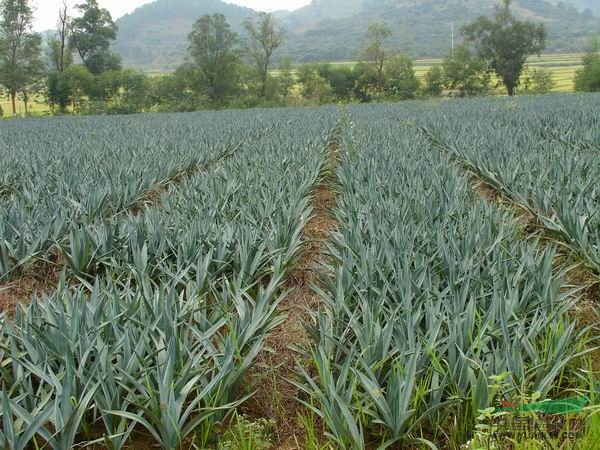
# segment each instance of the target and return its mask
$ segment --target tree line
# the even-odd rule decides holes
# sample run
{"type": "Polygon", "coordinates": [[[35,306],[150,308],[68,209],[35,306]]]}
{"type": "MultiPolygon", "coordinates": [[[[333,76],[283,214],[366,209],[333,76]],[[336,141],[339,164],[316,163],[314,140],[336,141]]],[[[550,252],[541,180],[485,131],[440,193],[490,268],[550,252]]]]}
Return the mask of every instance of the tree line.
{"type": "MultiPolygon", "coordinates": [[[[498,82],[511,97],[517,93],[545,93],[553,88],[552,76],[542,69],[526,70],[528,56],[542,53],[547,35],[543,25],[516,19],[511,11],[511,0],[503,0],[493,17],[482,16],[462,28],[463,44],[453,48],[441,64],[432,66],[422,81],[417,78],[412,60],[405,52],[388,50],[386,42],[393,32],[382,20],[372,23],[366,31],[361,61],[351,67],[322,63],[315,63],[294,67],[289,59],[276,59],[286,34],[271,14],[263,13],[244,22],[245,38],[234,32],[222,14],[206,15],[198,19],[188,37],[189,58],[174,73],[166,75],[149,75],[139,71],[122,68],[119,56],[110,50],[118,30],[109,12],[99,6],[97,0],[86,0],[75,6],[77,16],[71,17],[66,2],[58,12],[57,29],[44,46],[41,35],[32,31],[33,13],[31,0],[0,0],[0,85],[11,100],[12,114],[16,115],[16,101],[23,101],[26,113],[32,98],[43,97],[55,114],[131,113],[147,111],[191,111],[207,108],[302,105],[335,102],[364,102],[436,97],[444,95],[475,96],[489,94],[498,82]]],[[[597,39],[593,40],[574,81],[576,89],[582,91],[600,91],[600,59],[597,39]]]]}

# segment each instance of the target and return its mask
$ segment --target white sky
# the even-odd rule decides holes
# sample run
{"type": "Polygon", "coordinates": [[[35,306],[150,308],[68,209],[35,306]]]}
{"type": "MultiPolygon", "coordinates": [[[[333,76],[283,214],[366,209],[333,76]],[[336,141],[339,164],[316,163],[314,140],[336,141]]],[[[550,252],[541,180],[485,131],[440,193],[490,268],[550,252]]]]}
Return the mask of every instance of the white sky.
{"type": "MultiPolygon", "coordinates": [[[[36,31],[42,31],[55,28],[59,9],[62,4],[62,0],[33,0],[36,10],[34,27],[36,31]]],[[[295,9],[310,3],[312,0],[225,0],[229,3],[232,3],[253,8],[257,10],[268,11],[286,9],[295,9]]],[[[150,3],[155,0],[97,0],[101,7],[106,8],[110,11],[114,20],[132,11],[143,4],[150,3]]],[[[70,6],[79,3],[79,0],[66,0],[70,6]]]]}

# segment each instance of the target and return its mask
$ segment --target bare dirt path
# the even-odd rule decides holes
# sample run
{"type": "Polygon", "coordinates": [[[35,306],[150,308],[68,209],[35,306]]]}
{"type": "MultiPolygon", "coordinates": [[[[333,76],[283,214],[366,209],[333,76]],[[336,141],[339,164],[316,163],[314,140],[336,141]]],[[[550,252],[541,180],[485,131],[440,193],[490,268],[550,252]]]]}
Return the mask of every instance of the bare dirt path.
{"type": "Polygon", "coordinates": [[[298,390],[289,380],[294,378],[297,372],[294,350],[290,346],[310,347],[310,338],[303,325],[310,320],[310,312],[318,310],[320,306],[320,299],[311,286],[318,285],[324,272],[322,264],[327,258],[327,243],[331,237],[331,233],[339,226],[332,213],[336,203],[335,172],[339,162],[340,137],[342,129],[341,123],[328,145],[328,154],[327,169],[313,193],[311,202],[312,214],[303,231],[302,239],[304,246],[299,261],[288,274],[282,290],[290,292],[280,305],[279,312],[286,316],[286,320],[267,337],[264,350],[259,356],[256,365],[249,378],[256,393],[245,408],[249,416],[266,418],[274,421],[273,440],[273,449],[303,449],[303,430],[297,418],[304,407],[297,401],[298,390]]]}

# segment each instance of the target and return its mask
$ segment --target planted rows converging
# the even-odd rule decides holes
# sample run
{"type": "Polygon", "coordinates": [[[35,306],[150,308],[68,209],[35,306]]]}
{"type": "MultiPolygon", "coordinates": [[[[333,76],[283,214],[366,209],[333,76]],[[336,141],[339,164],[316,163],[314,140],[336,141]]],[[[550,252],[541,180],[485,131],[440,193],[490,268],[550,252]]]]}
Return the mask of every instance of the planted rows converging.
{"type": "Polygon", "coordinates": [[[305,404],[323,419],[328,437],[341,448],[361,449],[376,443],[385,447],[399,443],[424,445],[425,440],[439,444],[464,443],[471,438],[479,411],[495,405],[501,395],[539,392],[544,398],[559,394],[560,388],[567,388],[574,364],[586,339],[567,314],[575,296],[564,285],[564,269],[554,266],[555,247],[523,242],[520,226],[511,214],[483,200],[477,200],[468,179],[408,121],[399,126],[395,106],[351,107],[353,121],[343,143],[336,214],[342,229],[332,237],[330,274],[320,292],[327,311],[315,313],[313,328],[314,347],[306,349],[317,375],[299,367],[304,376],[298,386],[307,394],[305,404]]]}
{"type": "Polygon", "coordinates": [[[598,113],[598,96],[580,97],[565,100],[559,97],[550,97],[535,101],[504,101],[492,106],[484,102],[455,103],[426,116],[421,122],[426,133],[476,175],[533,215],[542,227],[573,251],[600,277],[600,166],[597,161],[600,156],[600,121],[598,113]]]}
{"type": "Polygon", "coordinates": [[[55,293],[18,310],[14,322],[4,318],[0,326],[0,362],[2,397],[0,441],[15,449],[25,448],[33,441],[57,449],[71,448],[77,443],[98,441],[112,449],[125,448],[137,433],[144,432],[165,449],[179,448],[185,440],[205,449],[213,440],[218,426],[247,396],[243,378],[263,346],[264,337],[283,320],[277,312],[283,278],[301,249],[300,233],[310,214],[309,198],[327,162],[327,142],[336,125],[336,109],[289,111],[278,120],[275,113],[264,112],[259,119],[274,120],[279,124],[261,139],[240,148],[235,156],[192,176],[162,193],[159,206],[150,206],[134,214],[89,221],[71,228],[66,281],[55,293]]]}
{"type": "Polygon", "coordinates": [[[599,344],[592,314],[581,321],[576,309],[583,290],[572,286],[573,259],[563,257],[565,247],[600,276],[600,193],[598,189],[600,130],[595,97],[552,97],[413,103],[263,110],[8,123],[1,127],[9,138],[0,144],[0,160],[7,169],[0,176],[0,280],[5,283],[36,269],[34,262],[54,258],[62,273],[56,290],[21,299],[14,318],[0,312],[0,443],[9,449],[44,448],[63,449],[95,444],[115,450],[146,443],[166,449],[215,448],[242,412],[248,414],[239,424],[277,412],[273,445],[348,449],[416,447],[458,448],[480,436],[480,412],[509,399],[562,398],[574,392],[596,399],[597,379],[589,354],[599,344]],[[548,233],[536,233],[504,202],[483,198],[473,182],[473,175],[528,211],[548,233]]]}
{"type": "Polygon", "coordinates": [[[109,118],[105,117],[27,121],[1,124],[0,162],[3,168],[0,178],[0,280],[13,277],[37,257],[46,258],[49,249],[65,242],[65,236],[77,225],[91,222],[100,217],[110,217],[143,204],[154,189],[203,165],[219,160],[237,150],[239,146],[267,132],[270,126],[269,118],[240,113],[237,121],[231,113],[200,113],[183,116],[170,115],[109,118]]]}

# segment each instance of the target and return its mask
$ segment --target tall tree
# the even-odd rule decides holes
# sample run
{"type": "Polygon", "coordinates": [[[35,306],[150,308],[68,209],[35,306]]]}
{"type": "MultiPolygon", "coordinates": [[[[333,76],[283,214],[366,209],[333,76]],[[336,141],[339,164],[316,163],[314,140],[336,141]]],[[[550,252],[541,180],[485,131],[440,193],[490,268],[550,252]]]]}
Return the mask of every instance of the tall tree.
{"type": "Polygon", "coordinates": [[[425,81],[424,92],[427,96],[436,97],[441,97],[443,90],[443,73],[442,68],[439,64],[437,65],[433,65],[428,71],[425,76],[425,81]]]}
{"type": "Polygon", "coordinates": [[[308,99],[317,104],[324,103],[331,100],[332,88],[326,79],[319,74],[318,67],[311,64],[306,64],[298,68],[297,73],[298,81],[300,85],[301,94],[304,98],[308,99]]]}
{"type": "Polygon", "coordinates": [[[67,67],[73,63],[73,55],[71,45],[69,41],[69,35],[71,27],[71,18],[68,12],[68,5],[66,1],[64,1],[59,11],[59,18],[57,24],[56,36],[49,41],[50,51],[50,58],[54,69],[62,73],[67,67]]]}
{"type": "Polygon", "coordinates": [[[391,36],[392,33],[386,23],[379,21],[375,21],[368,27],[367,36],[368,44],[364,51],[365,58],[373,62],[377,72],[381,76],[383,73],[386,52],[384,46],[384,41],[391,36]]]}
{"type": "Polygon", "coordinates": [[[489,87],[490,77],[486,62],[476,56],[472,55],[467,46],[462,45],[457,47],[452,53],[445,58],[442,64],[445,84],[449,89],[457,92],[460,97],[480,95],[486,93],[489,87]]]}
{"type": "Polygon", "coordinates": [[[110,45],[116,38],[118,27],[114,22],[109,11],[99,7],[97,0],[86,0],[85,3],[79,4],[76,7],[82,15],[72,19],[72,27],[71,40],[73,45],[87,69],[93,74],[97,75],[109,70],[115,70],[120,68],[120,58],[110,50],[110,45]]]}
{"type": "Polygon", "coordinates": [[[279,75],[277,80],[278,82],[278,88],[280,95],[284,98],[288,96],[291,90],[295,83],[292,65],[290,58],[284,58],[279,61],[278,67],[279,75]]]}
{"type": "Polygon", "coordinates": [[[220,14],[202,16],[194,25],[192,31],[188,36],[190,52],[196,65],[200,68],[207,97],[214,104],[222,104],[237,88],[239,76],[239,67],[240,57],[238,45],[239,41],[238,35],[232,31],[224,15],[220,14]]]}
{"type": "Polygon", "coordinates": [[[474,44],[480,57],[487,61],[490,67],[497,75],[505,86],[509,96],[514,95],[528,57],[534,54],[540,54],[545,45],[546,33],[543,24],[537,24],[527,21],[519,21],[512,14],[510,8],[512,0],[503,0],[503,4],[496,8],[496,13],[493,19],[483,16],[479,17],[472,23],[465,26],[462,31],[466,41],[474,44]]]}
{"type": "Polygon", "coordinates": [[[25,91],[28,86],[35,82],[41,71],[43,65],[41,59],[41,36],[31,31],[33,16],[33,11],[29,0],[0,0],[0,84],[4,86],[11,98],[13,116],[16,115],[16,95],[25,91]]]}
{"type": "Polygon", "coordinates": [[[576,72],[575,81],[575,90],[581,92],[600,92],[600,44],[597,36],[593,36],[591,39],[585,54],[582,59],[583,67],[576,72]]]}
{"type": "Polygon", "coordinates": [[[98,81],[83,65],[72,65],[64,70],[64,72],[53,71],[49,73],[46,83],[46,97],[51,107],[58,107],[60,113],[65,113],[70,104],[75,115],[83,105],[87,99],[94,96],[94,92],[98,87],[98,81]]]}
{"type": "Polygon", "coordinates": [[[259,82],[259,95],[263,99],[266,95],[269,68],[273,54],[282,44],[284,35],[283,31],[276,23],[271,13],[260,13],[257,19],[249,18],[244,22],[244,26],[250,38],[247,44],[247,52],[257,74],[259,82]]]}
{"type": "Polygon", "coordinates": [[[416,77],[412,60],[405,52],[401,52],[390,59],[384,70],[385,78],[384,90],[389,98],[398,100],[413,99],[420,85],[419,81],[416,77]]]}

